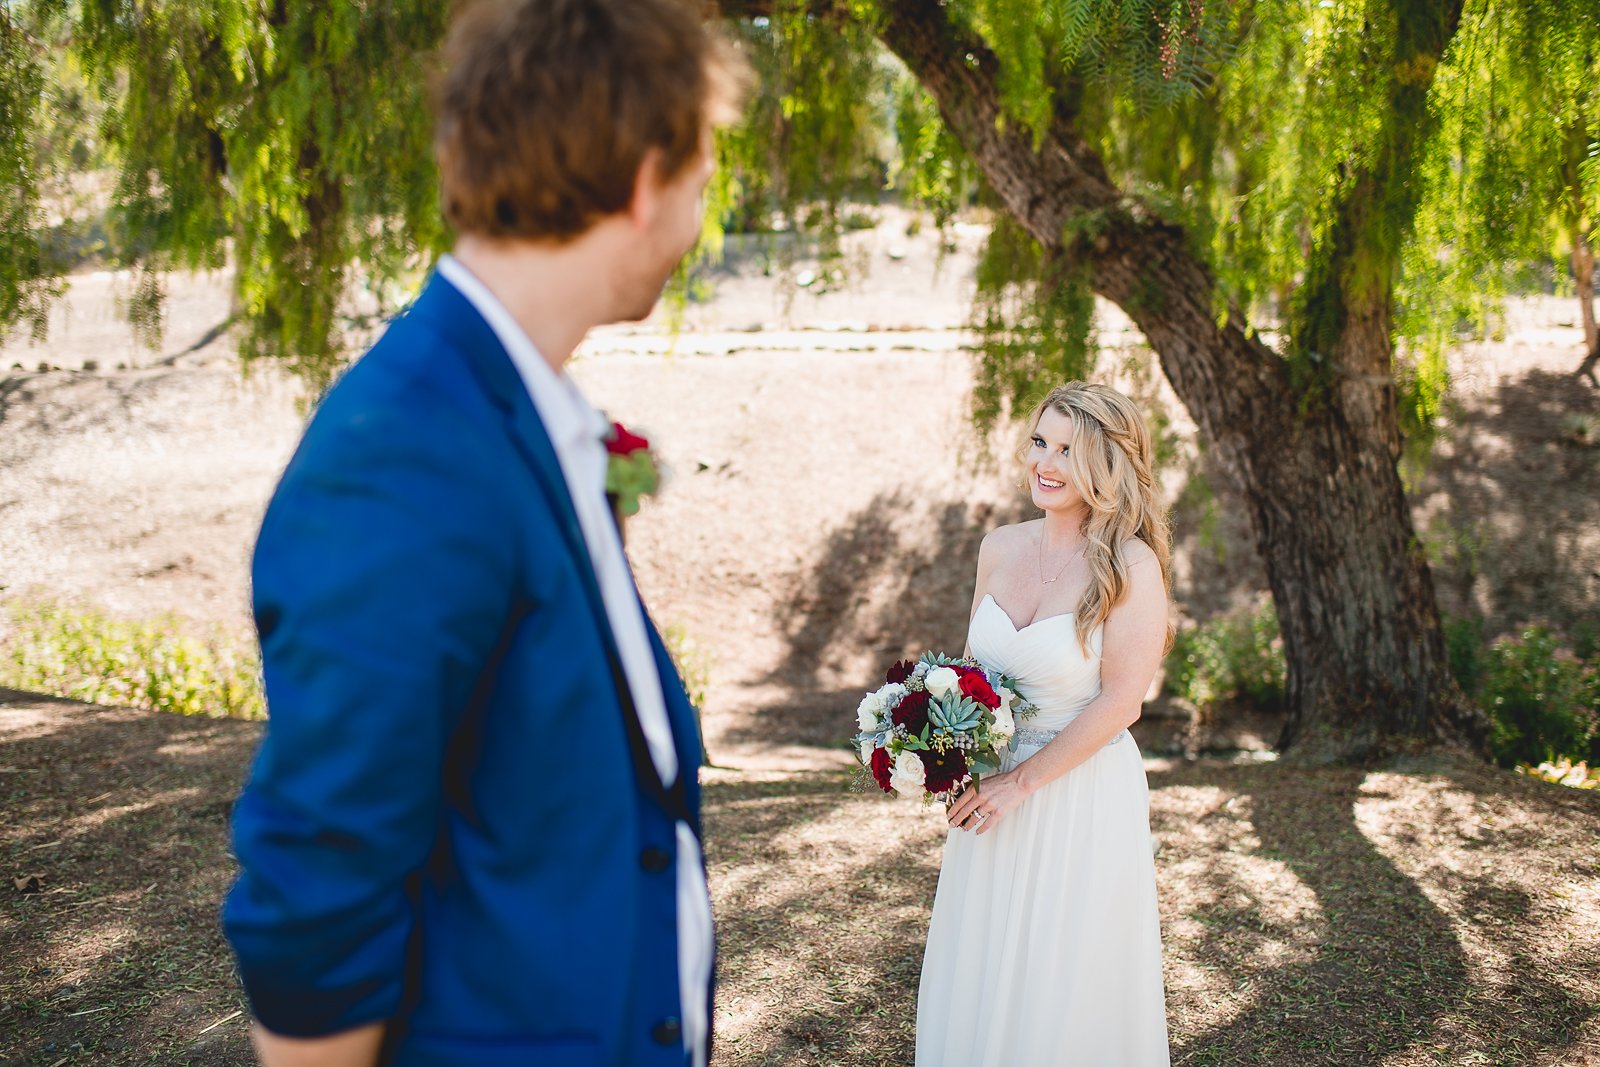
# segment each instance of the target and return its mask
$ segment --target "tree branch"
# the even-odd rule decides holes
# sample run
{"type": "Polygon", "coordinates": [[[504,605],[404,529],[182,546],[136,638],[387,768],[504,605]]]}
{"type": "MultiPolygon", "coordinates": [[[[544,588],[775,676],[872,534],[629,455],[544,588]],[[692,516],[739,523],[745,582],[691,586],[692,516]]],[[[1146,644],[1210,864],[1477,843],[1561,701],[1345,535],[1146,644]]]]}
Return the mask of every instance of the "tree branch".
{"type": "Polygon", "coordinates": [[[1212,440],[1242,469],[1258,463],[1243,428],[1284,425],[1294,412],[1284,361],[1247,333],[1243,315],[1235,311],[1217,324],[1217,286],[1204,262],[1189,248],[1184,230],[1122,194],[1109,177],[1102,159],[1070,123],[1070,112],[1059,109],[1036,148],[1033,134],[1003,114],[999,59],[976,33],[952,23],[948,8],[934,0],[899,0],[885,6],[878,36],[908,67],[936,102],[944,120],[982,170],[1009,212],[1045,249],[1087,260],[1096,292],[1122,307],[1145,334],[1178,394],[1212,440]]]}

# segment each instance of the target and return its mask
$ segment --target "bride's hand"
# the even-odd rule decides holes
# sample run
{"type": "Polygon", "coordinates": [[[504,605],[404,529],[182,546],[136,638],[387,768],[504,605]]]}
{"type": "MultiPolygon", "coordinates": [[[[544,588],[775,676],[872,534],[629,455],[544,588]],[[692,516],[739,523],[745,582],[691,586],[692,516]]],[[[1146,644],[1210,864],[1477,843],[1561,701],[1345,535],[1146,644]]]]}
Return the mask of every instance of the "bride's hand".
{"type": "Polygon", "coordinates": [[[981,834],[991,829],[1019,806],[1029,795],[1013,771],[983,776],[978,787],[969,786],[956,799],[949,810],[948,823],[954,828],[973,830],[981,834]]]}

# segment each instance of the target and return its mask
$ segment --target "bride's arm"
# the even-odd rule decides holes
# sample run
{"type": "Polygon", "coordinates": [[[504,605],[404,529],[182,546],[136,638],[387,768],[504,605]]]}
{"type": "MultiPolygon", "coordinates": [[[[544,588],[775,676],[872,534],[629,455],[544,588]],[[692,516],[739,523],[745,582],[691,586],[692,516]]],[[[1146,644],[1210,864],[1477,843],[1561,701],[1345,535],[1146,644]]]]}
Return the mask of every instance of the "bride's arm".
{"type": "Polygon", "coordinates": [[[1143,699],[1160,663],[1164,651],[1168,605],[1160,568],[1151,555],[1129,566],[1127,593],[1106,618],[1102,637],[1101,692],[1093,702],[1044,747],[1009,772],[984,777],[980,795],[964,797],[950,810],[950,824],[985,832],[1038,789],[1080,765],[1140,717],[1143,699]],[[988,817],[980,823],[969,818],[980,805],[988,817]]]}
{"type": "Polygon", "coordinates": [[[1086,709],[1043,748],[1016,768],[1021,785],[1030,793],[1081,764],[1140,717],[1143,700],[1162,658],[1167,630],[1168,604],[1160,569],[1152,555],[1131,565],[1127,573],[1129,585],[1125,598],[1112,609],[1104,625],[1101,664],[1101,693],[1086,709]]]}

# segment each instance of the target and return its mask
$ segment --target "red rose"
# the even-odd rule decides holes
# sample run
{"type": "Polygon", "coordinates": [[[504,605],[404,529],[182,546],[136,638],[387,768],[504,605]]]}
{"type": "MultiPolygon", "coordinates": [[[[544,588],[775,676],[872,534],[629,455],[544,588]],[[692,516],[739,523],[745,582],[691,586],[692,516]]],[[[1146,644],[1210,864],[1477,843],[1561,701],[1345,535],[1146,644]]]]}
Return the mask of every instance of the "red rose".
{"type": "Polygon", "coordinates": [[[948,791],[965,778],[968,768],[966,757],[961,749],[951,749],[943,753],[932,751],[918,753],[925,767],[925,789],[930,793],[936,794],[948,791]]]}
{"type": "Polygon", "coordinates": [[[991,709],[998,708],[1001,702],[999,697],[981,672],[974,672],[961,675],[960,688],[963,694],[980,704],[991,709]]]}
{"type": "Polygon", "coordinates": [[[607,453],[611,455],[627,456],[650,447],[647,439],[631,432],[619,423],[613,422],[611,432],[607,437],[605,443],[607,453]]]}
{"type": "Polygon", "coordinates": [[[914,673],[915,662],[908,660],[895,663],[889,669],[886,676],[886,681],[890,684],[902,683],[914,673]]]}
{"type": "Polygon", "coordinates": [[[919,734],[928,723],[927,712],[930,698],[926,691],[908,692],[891,711],[891,719],[895,724],[904,726],[914,735],[919,734]]]}
{"type": "Polygon", "coordinates": [[[887,748],[880,747],[875,749],[871,755],[870,766],[874,778],[884,792],[892,792],[891,779],[891,759],[887,748]]]}

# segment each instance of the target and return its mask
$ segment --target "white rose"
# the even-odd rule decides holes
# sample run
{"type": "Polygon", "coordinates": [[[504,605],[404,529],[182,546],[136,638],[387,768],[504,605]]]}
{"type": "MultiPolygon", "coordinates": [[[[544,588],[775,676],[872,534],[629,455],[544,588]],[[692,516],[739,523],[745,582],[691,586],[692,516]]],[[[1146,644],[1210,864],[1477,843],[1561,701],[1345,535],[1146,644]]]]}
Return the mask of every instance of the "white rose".
{"type": "Polygon", "coordinates": [[[881,698],[877,692],[866,694],[858,707],[858,721],[861,731],[867,731],[874,730],[878,728],[885,707],[881,698]]]}
{"type": "Polygon", "coordinates": [[[1013,714],[1009,706],[1009,702],[1002,702],[1001,706],[994,710],[994,723],[991,729],[994,733],[1008,738],[1014,734],[1016,726],[1013,714]]]}
{"type": "Polygon", "coordinates": [[[925,769],[921,760],[914,751],[908,749],[901,752],[894,763],[891,774],[891,786],[898,792],[904,794],[915,794],[923,791],[925,782],[925,769]]]}
{"type": "Polygon", "coordinates": [[[959,686],[959,676],[953,669],[946,667],[938,667],[929,671],[925,679],[925,685],[929,693],[935,697],[942,697],[959,686]]]}

